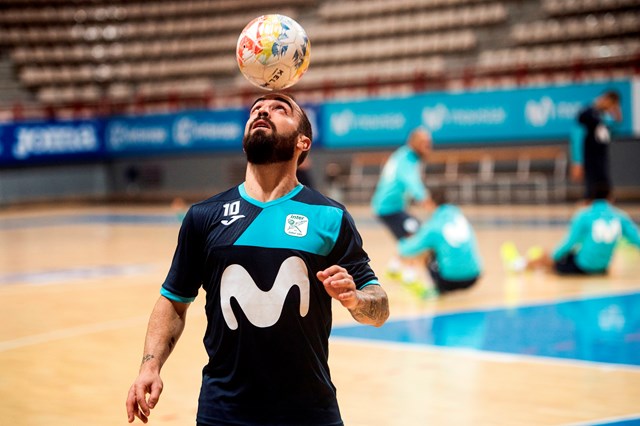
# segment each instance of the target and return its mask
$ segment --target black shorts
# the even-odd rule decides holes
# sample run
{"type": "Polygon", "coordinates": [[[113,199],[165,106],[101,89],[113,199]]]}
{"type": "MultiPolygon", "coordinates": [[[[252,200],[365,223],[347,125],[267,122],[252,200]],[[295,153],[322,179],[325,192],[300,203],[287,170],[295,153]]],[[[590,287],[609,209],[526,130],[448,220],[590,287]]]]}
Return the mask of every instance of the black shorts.
{"type": "Polygon", "coordinates": [[[400,212],[387,215],[380,215],[379,218],[398,240],[416,233],[420,225],[420,221],[416,218],[404,212],[400,212]]]}
{"type": "Polygon", "coordinates": [[[444,278],[440,275],[438,263],[433,257],[428,262],[427,269],[440,295],[441,294],[457,290],[466,289],[475,284],[479,277],[475,277],[467,280],[449,280],[444,278]]]}
{"type": "Polygon", "coordinates": [[[593,275],[606,274],[608,271],[589,272],[584,270],[577,265],[575,261],[575,253],[571,252],[558,260],[559,261],[554,261],[554,269],[558,274],[565,275],[593,275]]]}

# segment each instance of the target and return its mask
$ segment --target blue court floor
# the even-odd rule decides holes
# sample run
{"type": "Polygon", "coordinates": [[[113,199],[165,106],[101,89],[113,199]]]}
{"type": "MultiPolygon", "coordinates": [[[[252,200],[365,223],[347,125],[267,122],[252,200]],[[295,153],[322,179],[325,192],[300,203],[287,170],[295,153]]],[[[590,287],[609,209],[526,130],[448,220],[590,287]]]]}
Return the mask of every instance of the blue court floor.
{"type": "Polygon", "coordinates": [[[640,293],[617,295],[518,307],[468,311],[390,321],[378,329],[361,326],[334,327],[332,336],[454,348],[462,348],[483,351],[623,365],[640,368],[640,293]]]}

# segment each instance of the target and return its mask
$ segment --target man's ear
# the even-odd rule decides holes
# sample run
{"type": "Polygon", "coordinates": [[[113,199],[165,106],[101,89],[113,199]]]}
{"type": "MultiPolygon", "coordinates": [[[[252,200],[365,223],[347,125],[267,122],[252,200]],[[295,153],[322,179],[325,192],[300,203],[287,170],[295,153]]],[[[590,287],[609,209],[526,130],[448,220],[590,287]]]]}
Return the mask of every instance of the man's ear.
{"type": "Polygon", "coordinates": [[[298,148],[302,150],[302,151],[306,151],[310,150],[312,142],[311,141],[307,136],[301,135],[300,136],[297,143],[298,148]]]}

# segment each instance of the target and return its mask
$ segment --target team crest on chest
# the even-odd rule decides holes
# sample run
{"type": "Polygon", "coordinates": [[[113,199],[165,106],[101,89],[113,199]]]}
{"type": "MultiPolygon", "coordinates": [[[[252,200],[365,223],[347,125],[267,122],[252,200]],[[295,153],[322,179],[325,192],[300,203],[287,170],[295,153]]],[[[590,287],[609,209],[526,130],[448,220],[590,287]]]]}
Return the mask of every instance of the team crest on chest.
{"type": "Polygon", "coordinates": [[[307,235],[308,225],[309,221],[307,217],[302,215],[296,214],[289,214],[286,218],[284,228],[285,233],[292,236],[299,237],[303,237],[307,235]]]}

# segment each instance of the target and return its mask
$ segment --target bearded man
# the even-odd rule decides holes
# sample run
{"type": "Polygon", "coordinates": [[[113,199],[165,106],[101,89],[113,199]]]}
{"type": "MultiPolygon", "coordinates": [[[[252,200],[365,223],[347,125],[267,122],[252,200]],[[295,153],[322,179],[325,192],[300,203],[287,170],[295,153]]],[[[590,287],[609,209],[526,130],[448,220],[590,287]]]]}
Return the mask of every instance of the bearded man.
{"type": "Polygon", "coordinates": [[[207,327],[203,341],[210,360],[204,368],[196,422],[201,425],[343,425],[328,365],[328,342],[332,321],[332,299],[338,300],[359,323],[381,326],[389,316],[388,299],[371,267],[354,222],[344,206],[299,183],[295,171],[307,155],[312,143],[312,129],[306,114],[291,96],[272,92],[257,99],[251,108],[243,140],[247,163],[245,182],[190,207],[182,223],[173,260],[149,322],[140,372],[130,389],[126,404],[129,423],[138,417],[146,424],[151,409],[156,406],[163,386],[160,371],[184,328],[187,310],[202,288],[206,294],[207,327]]]}

